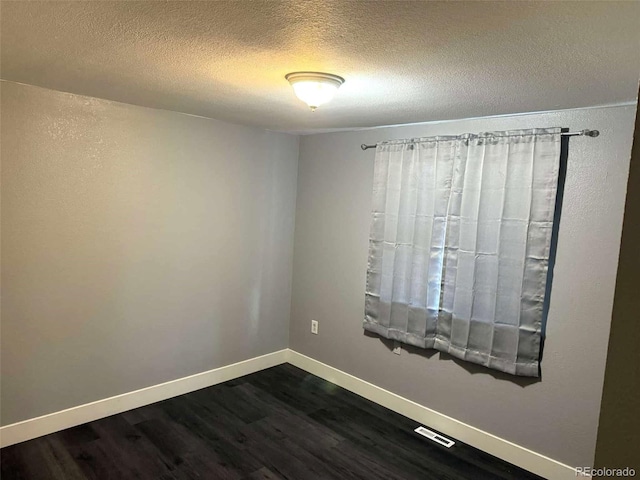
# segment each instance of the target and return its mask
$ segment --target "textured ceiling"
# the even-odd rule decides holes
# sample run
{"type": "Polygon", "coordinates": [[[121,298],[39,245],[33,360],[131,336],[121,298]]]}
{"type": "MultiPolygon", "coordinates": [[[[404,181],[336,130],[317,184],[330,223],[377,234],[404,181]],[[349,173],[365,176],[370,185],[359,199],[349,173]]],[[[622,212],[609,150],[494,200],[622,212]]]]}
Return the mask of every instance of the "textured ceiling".
{"type": "Polygon", "coordinates": [[[167,109],[277,130],[303,132],[317,129],[362,127],[609,104],[636,100],[640,65],[640,2],[464,2],[308,1],[241,1],[198,2],[110,1],[90,2],[1,2],[1,75],[3,79],[145,106],[167,109]],[[295,97],[283,75],[294,70],[325,70],[347,79],[333,101],[313,113],[295,97]]]}

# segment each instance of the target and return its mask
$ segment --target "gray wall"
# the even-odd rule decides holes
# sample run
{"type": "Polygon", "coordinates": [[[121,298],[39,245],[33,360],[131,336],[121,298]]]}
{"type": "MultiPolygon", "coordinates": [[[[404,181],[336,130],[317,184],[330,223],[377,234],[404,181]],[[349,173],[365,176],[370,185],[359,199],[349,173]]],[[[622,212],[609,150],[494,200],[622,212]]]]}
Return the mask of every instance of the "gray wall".
{"type": "Polygon", "coordinates": [[[572,466],[593,466],[599,410],[603,383],[630,154],[635,106],[565,111],[532,115],[479,119],[306,136],[300,140],[290,341],[291,348],[440,412],[572,466]],[[435,352],[412,349],[395,356],[384,342],[364,334],[362,327],[374,150],[360,151],[360,144],[395,138],[549,126],[600,129],[600,138],[573,138],[570,143],[568,166],[541,380],[533,383],[460,362],[435,352]],[[310,319],[319,320],[319,335],[310,334],[310,319]]]}
{"type": "Polygon", "coordinates": [[[298,148],[298,137],[238,126],[201,118],[73,95],[2,81],[2,253],[2,424],[7,424],[236,362],[287,347],[298,148]]]}
{"type": "Polygon", "coordinates": [[[296,350],[460,420],[573,466],[590,466],[593,461],[611,315],[635,107],[612,107],[302,136],[299,161],[297,137],[158,110],[153,110],[1,81],[2,233],[2,425],[11,423],[225,365],[286,347],[296,350]],[[361,152],[359,145],[386,139],[534,126],[597,127],[603,134],[597,139],[572,138],[541,381],[531,383],[416,349],[393,355],[388,344],[363,334],[362,321],[374,151],[361,152]],[[310,319],[320,320],[320,335],[310,334],[310,319]],[[294,212],[296,220],[292,299],[291,288],[294,212]]]}

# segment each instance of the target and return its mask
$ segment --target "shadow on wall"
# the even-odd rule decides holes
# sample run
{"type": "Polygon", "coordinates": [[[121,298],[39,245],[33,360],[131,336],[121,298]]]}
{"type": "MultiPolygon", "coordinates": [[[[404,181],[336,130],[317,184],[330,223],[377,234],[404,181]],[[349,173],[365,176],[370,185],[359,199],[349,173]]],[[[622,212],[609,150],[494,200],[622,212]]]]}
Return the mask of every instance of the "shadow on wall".
{"type": "MultiPolygon", "coordinates": [[[[488,374],[498,380],[508,381],[524,388],[529,385],[542,382],[542,371],[541,367],[546,336],[546,329],[550,303],[553,274],[556,258],[558,238],[567,167],[569,137],[561,137],[561,144],[557,192],[550,250],[541,328],[540,363],[539,377],[521,377],[488,368],[478,364],[470,363],[434,349],[425,349],[402,343],[402,348],[410,354],[418,355],[428,359],[439,353],[439,360],[453,361],[472,374],[488,374]]],[[[395,341],[381,337],[374,333],[364,330],[364,336],[378,338],[390,351],[394,351],[395,341]]],[[[570,131],[563,128],[563,132],[570,131]]]]}
{"type": "MultiPolygon", "coordinates": [[[[444,352],[433,349],[424,349],[414,346],[402,343],[402,349],[411,355],[417,355],[429,359],[435,355],[439,355],[440,360],[450,361],[454,362],[472,374],[488,374],[498,380],[508,381],[517,385],[524,387],[541,381],[541,377],[521,377],[488,368],[478,364],[470,363],[452,356],[444,352]]],[[[377,338],[390,352],[394,350],[395,341],[381,337],[374,333],[365,330],[363,335],[373,338],[377,338]]]]}

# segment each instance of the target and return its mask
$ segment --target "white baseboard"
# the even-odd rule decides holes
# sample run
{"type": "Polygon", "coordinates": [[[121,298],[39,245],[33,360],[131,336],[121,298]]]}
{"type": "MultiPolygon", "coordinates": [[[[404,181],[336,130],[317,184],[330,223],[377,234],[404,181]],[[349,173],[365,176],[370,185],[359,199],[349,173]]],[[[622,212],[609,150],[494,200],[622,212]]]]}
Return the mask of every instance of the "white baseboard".
{"type": "Polygon", "coordinates": [[[214,385],[281,364],[286,362],[289,354],[288,348],[275,352],[211,370],[93,402],[1,427],[0,432],[0,448],[52,433],[68,428],[177,396],[214,385]]]}
{"type": "Polygon", "coordinates": [[[0,428],[0,448],[11,445],[170,398],[214,385],[287,362],[295,366],[344,388],[378,404],[461,441],[550,480],[567,480],[576,478],[575,469],[557,461],[433,410],[309,357],[289,349],[279,351],[193,375],[27,420],[9,425],[0,428]]]}
{"type": "MultiPolygon", "coordinates": [[[[462,422],[414,402],[335,368],[290,349],[287,359],[288,363],[335,384],[411,419],[441,432],[513,464],[550,480],[575,480],[577,472],[574,468],[462,422]]],[[[585,480],[592,477],[581,476],[585,480]]]]}

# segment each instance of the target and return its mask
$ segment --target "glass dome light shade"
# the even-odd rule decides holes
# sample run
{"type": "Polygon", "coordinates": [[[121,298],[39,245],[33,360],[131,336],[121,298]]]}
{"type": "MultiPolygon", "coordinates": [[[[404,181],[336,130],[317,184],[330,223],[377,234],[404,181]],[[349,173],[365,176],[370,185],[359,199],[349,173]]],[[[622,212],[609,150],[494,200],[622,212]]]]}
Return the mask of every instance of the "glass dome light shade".
{"type": "Polygon", "coordinates": [[[308,105],[313,110],[319,106],[330,101],[344,81],[344,78],[332,74],[317,72],[294,72],[284,76],[292,86],[297,97],[308,105]]]}

